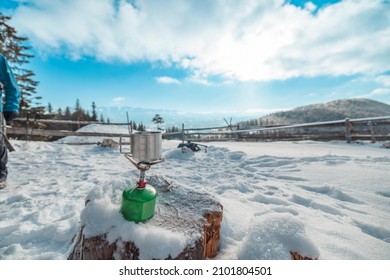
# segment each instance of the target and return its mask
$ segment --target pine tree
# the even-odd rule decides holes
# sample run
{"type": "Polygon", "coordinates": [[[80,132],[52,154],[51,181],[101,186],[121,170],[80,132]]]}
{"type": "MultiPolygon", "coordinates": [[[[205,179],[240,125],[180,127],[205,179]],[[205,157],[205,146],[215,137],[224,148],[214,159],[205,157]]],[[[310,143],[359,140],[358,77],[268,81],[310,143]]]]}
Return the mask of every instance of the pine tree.
{"type": "Polygon", "coordinates": [[[8,24],[8,21],[12,18],[9,16],[5,16],[0,12],[0,51],[7,59],[17,80],[21,92],[20,111],[21,116],[26,116],[31,110],[35,113],[43,113],[45,108],[39,104],[41,97],[36,95],[36,88],[38,83],[35,79],[35,73],[28,69],[24,68],[24,65],[28,64],[34,56],[29,53],[31,47],[27,46],[28,38],[24,37],[18,36],[15,28],[8,24]]]}
{"type": "Polygon", "coordinates": [[[72,119],[72,115],[69,107],[68,105],[65,109],[65,118],[64,116],[65,120],[70,120],[72,119]]]}
{"type": "Polygon", "coordinates": [[[49,114],[52,114],[53,110],[51,103],[49,101],[48,105],[47,110],[49,114]]]}
{"type": "Polygon", "coordinates": [[[79,99],[76,100],[75,110],[73,114],[72,115],[72,120],[81,121],[87,121],[88,119],[87,115],[82,107],[81,107],[79,99]]]}
{"type": "Polygon", "coordinates": [[[161,128],[159,127],[159,123],[160,124],[164,123],[164,119],[158,114],[156,114],[154,118],[151,120],[157,125],[157,129],[160,130],[161,128]]]}
{"type": "Polygon", "coordinates": [[[92,113],[91,120],[93,121],[97,121],[97,117],[96,106],[95,102],[92,102],[92,113]]]}
{"type": "Polygon", "coordinates": [[[137,131],[145,131],[145,127],[142,122],[138,125],[137,131]]]}
{"type": "Polygon", "coordinates": [[[86,116],[86,120],[89,121],[91,120],[91,116],[88,110],[87,109],[86,116]]]}
{"type": "Polygon", "coordinates": [[[79,99],[77,99],[76,102],[75,107],[75,111],[77,111],[81,110],[81,107],[79,99]]]}

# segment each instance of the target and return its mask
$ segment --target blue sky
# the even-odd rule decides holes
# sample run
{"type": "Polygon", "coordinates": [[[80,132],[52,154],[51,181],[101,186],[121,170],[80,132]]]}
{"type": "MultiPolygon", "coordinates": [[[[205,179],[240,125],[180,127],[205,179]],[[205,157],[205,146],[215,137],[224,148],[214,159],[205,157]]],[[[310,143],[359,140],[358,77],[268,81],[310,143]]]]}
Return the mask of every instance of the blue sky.
{"type": "Polygon", "coordinates": [[[198,112],[266,113],[293,107],[344,98],[365,97],[390,104],[390,3],[386,0],[349,0],[339,1],[269,0],[265,1],[187,0],[144,1],[138,0],[19,0],[0,0],[0,12],[13,17],[11,23],[21,35],[28,37],[35,57],[29,66],[36,74],[39,82],[38,95],[43,96],[42,105],[46,106],[50,102],[55,109],[59,107],[74,106],[77,98],[85,109],[94,101],[99,106],[126,106],[198,112]]]}

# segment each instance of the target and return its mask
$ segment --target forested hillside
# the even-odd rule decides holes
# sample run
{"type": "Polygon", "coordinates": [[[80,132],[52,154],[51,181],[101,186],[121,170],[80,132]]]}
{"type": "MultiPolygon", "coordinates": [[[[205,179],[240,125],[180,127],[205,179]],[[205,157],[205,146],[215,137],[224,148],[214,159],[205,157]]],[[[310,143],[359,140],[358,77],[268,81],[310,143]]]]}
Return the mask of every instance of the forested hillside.
{"type": "Polygon", "coordinates": [[[294,124],[312,122],[338,120],[348,118],[362,118],[369,117],[386,116],[390,115],[390,105],[369,99],[358,98],[356,99],[349,99],[337,100],[321,104],[317,104],[299,107],[292,110],[273,113],[265,116],[258,120],[258,125],[294,124]]]}

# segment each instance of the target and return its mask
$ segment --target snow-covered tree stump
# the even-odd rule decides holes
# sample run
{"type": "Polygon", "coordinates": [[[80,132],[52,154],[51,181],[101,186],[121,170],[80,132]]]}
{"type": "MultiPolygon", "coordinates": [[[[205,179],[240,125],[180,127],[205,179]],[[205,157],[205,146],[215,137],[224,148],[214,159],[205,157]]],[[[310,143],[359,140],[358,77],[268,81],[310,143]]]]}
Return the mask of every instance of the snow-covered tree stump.
{"type": "Polygon", "coordinates": [[[191,189],[177,183],[169,183],[162,177],[154,176],[148,179],[148,183],[157,189],[158,196],[155,214],[153,218],[145,223],[136,223],[126,221],[119,212],[119,208],[107,212],[103,209],[107,204],[98,199],[87,198],[85,207],[81,215],[81,225],[74,239],[73,248],[68,259],[98,260],[115,259],[129,260],[144,259],[201,259],[214,258],[217,254],[220,237],[220,231],[223,211],[223,207],[214,197],[209,194],[191,189]],[[90,219],[97,216],[102,217],[96,220],[90,219]],[[100,214],[88,215],[93,212],[100,214]]]}

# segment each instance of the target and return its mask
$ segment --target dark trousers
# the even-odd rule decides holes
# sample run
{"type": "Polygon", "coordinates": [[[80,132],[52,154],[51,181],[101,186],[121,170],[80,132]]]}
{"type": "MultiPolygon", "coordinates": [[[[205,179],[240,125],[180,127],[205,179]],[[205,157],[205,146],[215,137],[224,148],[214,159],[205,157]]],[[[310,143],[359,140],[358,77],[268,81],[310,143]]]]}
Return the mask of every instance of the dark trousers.
{"type": "Polygon", "coordinates": [[[0,129],[1,127],[0,134],[0,182],[5,182],[7,178],[8,172],[7,166],[8,160],[8,154],[7,147],[6,147],[4,139],[5,127],[2,113],[0,113],[0,129]]]}

